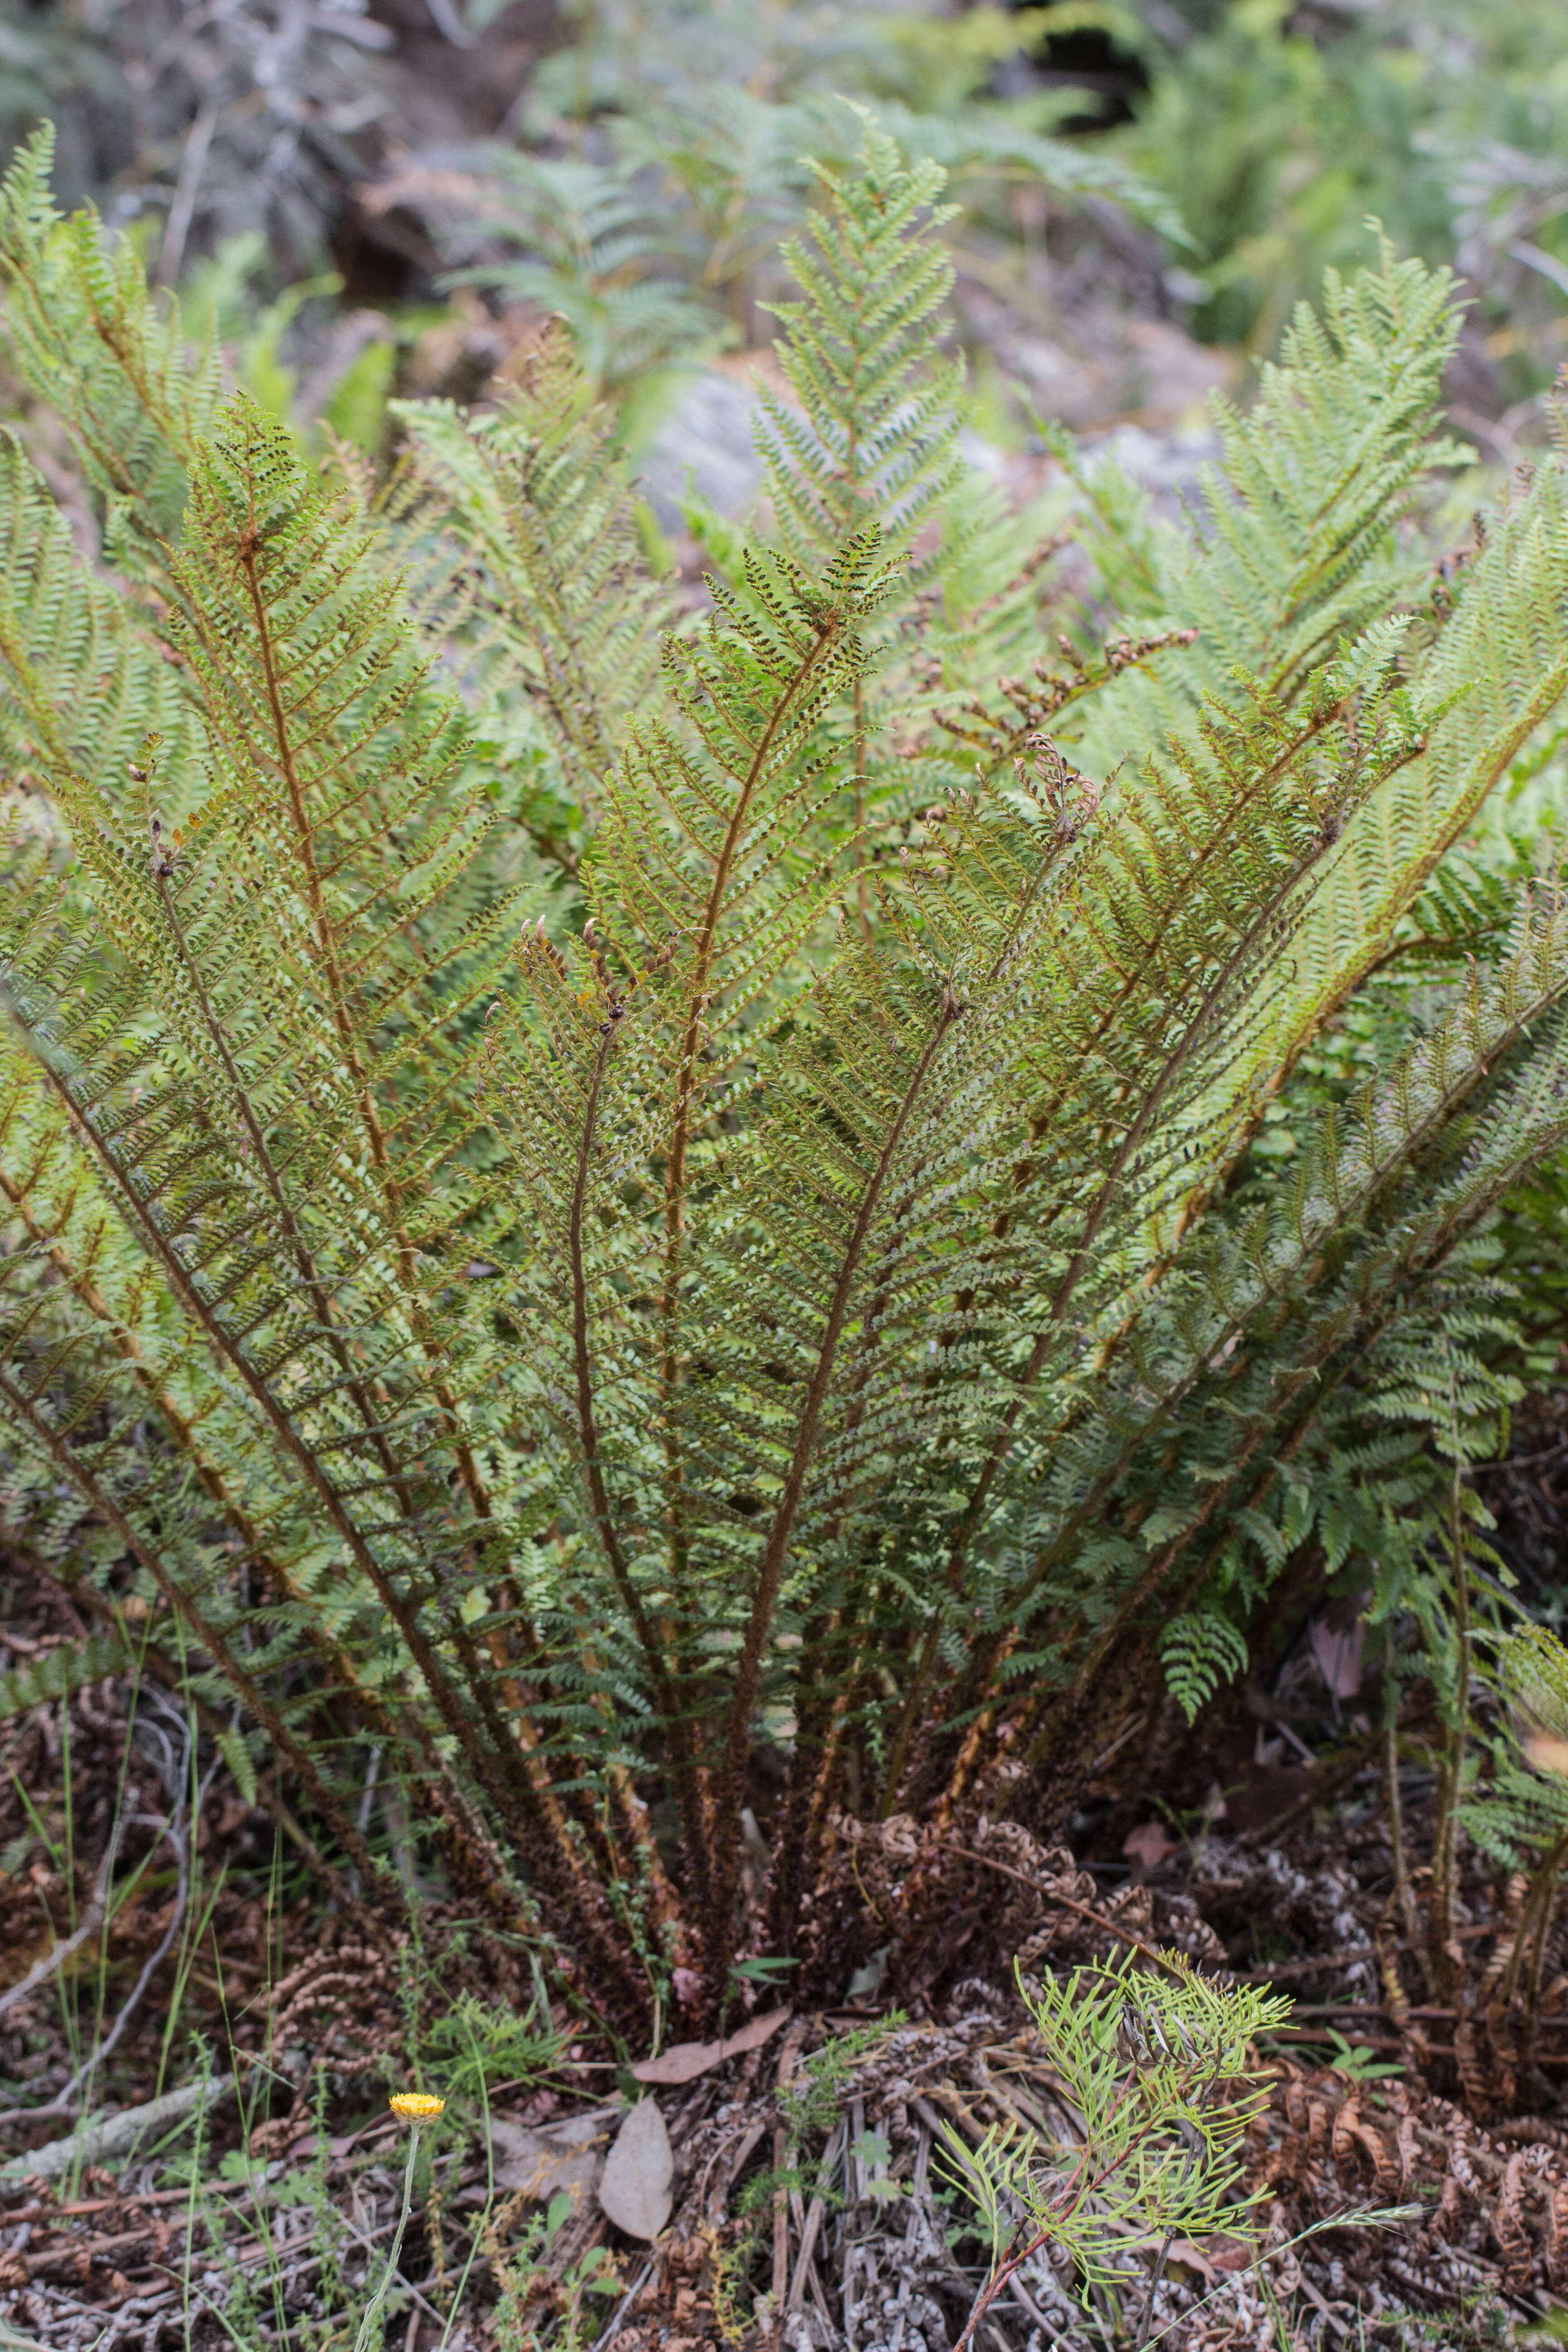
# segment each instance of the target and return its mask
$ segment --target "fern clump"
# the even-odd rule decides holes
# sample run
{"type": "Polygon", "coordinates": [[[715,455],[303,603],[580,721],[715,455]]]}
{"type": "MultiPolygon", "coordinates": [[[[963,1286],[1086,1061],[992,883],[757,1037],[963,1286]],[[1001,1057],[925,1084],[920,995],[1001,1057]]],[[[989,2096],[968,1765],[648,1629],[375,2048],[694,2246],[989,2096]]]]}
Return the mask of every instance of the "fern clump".
{"type": "Polygon", "coordinates": [[[1436,1311],[1511,1186],[1568,1133],[1568,919],[1548,879],[1472,900],[1485,956],[1429,955],[1423,994],[1388,1011],[1382,1060],[1336,1093],[1300,1073],[1409,929],[1432,941],[1430,882],[1515,761],[1539,756],[1567,685],[1568,468],[1555,454],[1510,493],[1453,597],[1424,604],[1399,533],[1426,464],[1454,311],[1446,280],[1387,253],[1307,318],[1252,419],[1229,416],[1207,538],[1100,566],[1115,627],[1055,601],[1028,529],[962,476],[956,373],[941,353],[940,176],[868,124],[859,163],[826,173],[783,318],[797,406],[763,412],[768,503],[684,624],[637,564],[627,471],[559,341],[496,415],[406,404],[395,477],[307,470],[283,430],[219,388],[93,221],[53,222],[42,142],[14,167],[0,223],[18,352],[100,499],[108,574],[83,556],[17,442],[0,468],[0,728],[16,814],[0,924],[0,1381],[6,1540],[94,1617],[91,1672],[132,1632],[150,1672],[184,1685],[318,1872],[356,1871],[388,1920],[404,1899],[362,1826],[360,1747],[396,1761],[451,1878],[500,1932],[535,1938],[623,2026],[723,2015],[743,1953],[835,1980],[871,1941],[937,1968],[950,1927],[919,1853],[980,1813],[1053,1822],[1087,1747],[1166,1666],[1189,1707],[1244,1663],[1249,1618],[1338,1501],[1306,1468],[1370,1357],[1436,1311]],[[892,1918],[869,1913],[843,1862],[847,1816],[921,1822],[892,1918]],[[785,1759],[777,1804],[759,1799],[761,1749],[785,1759]]]}

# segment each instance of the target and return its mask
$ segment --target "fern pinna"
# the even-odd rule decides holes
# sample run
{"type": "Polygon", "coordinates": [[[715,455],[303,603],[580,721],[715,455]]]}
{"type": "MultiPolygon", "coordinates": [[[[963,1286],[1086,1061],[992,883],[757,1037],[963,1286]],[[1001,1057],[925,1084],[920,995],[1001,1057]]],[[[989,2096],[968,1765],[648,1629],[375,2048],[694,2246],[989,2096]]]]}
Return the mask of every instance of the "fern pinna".
{"type": "Polygon", "coordinates": [[[702,623],[679,622],[630,561],[633,485],[555,347],[498,417],[410,406],[394,484],[308,473],[283,430],[210,381],[92,222],[52,223],[42,143],[13,170],[2,225],[19,358],[73,438],[118,577],[85,561],[16,441],[0,468],[0,736],[13,780],[0,1133],[5,1539],[95,1617],[88,1670],[121,1653],[184,1686],[313,1867],[376,1885],[378,1933],[404,1901],[359,1825],[366,1745],[399,1760],[452,1881],[498,1927],[550,1940],[586,1995],[631,2030],[658,2004],[710,2022],[742,1951],[800,1960],[827,1984],[872,1940],[916,1979],[942,1966],[953,1922],[922,1864],[981,1813],[1051,1822],[1082,1759],[1169,1673],[1189,1706],[1245,1661],[1249,1616],[1312,1535],[1321,1497],[1302,1472],[1326,1409],[1431,1301],[1513,1183],[1568,1131],[1568,919],[1550,881],[1484,901],[1485,958],[1447,965],[1360,1092],[1314,1108],[1298,1067],[1410,929],[1430,942],[1428,882],[1512,762],[1537,754],[1563,695],[1568,467],[1552,457],[1510,496],[1456,596],[1428,597],[1398,529],[1419,484],[1453,313],[1443,281],[1388,256],[1298,328],[1249,420],[1231,417],[1205,541],[1100,529],[1102,652],[1047,585],[1039,543],[953,467],[956,373],[938,353],[937,173],[868,128],[859,173],[828,173],[790,326],[796,408],[763,410],[773,495],[749,543],[727,545],[702,623]],[[913,1817],[896,1916],[872,1913],[839,1862],[856,1814],[913,1817]],[[1287,1166],[1254,1149],[1283,1108],[1296,1149],[1287,1166]],[[772,1843],[765,1880],[745,1863],[748,1808],[772,1843]]]}

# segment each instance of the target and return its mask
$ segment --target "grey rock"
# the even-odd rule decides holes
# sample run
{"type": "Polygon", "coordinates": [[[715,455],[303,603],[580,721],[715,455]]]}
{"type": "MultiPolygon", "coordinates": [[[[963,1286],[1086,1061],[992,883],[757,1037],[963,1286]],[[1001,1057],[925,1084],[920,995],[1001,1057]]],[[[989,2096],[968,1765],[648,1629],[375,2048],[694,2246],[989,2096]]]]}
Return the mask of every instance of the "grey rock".
{"type": "Polygon", "coordinates": [[[725,374],[710,371],[691,378],[646,449],[637,467],[643,488],[662,530],[678,533],[684,526],[678,501],[691,488],[725,517],[739,516],[755,497],[764,470],[752,442],[752,424],[758,403],[751,389],[725,374]]]}

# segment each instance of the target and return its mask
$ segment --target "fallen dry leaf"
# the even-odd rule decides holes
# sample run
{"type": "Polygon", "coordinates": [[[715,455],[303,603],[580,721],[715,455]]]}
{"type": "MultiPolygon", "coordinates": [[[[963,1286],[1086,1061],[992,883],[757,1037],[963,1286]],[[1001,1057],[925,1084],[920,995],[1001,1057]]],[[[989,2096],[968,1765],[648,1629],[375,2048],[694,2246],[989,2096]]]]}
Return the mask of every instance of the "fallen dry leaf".
{"type": "Polygon", "coordinates": [[[1366,1628],[1365,1620],[1359,1619],[1344,1631],[1332,1631],[1325,1619],[1314,1620],[1309,1628],[1309,1646],[1331,1693],[1339,1699],[1352,1699],[1361,1694],[1363,1657],[1366,1628]]]}
{"type": "Polygon", "coordinates": [[[1122,1845],[1123,1855],[1142,1861],[1147,1870],[1152,1870],[1166,1858],[1179,1850],[1177,1842],[1170,1838],[1162,1824],[1152,1821],[1129,1832],[1122,1845]]]}
{"type": "Polygon", "coordinates": [[[658,2056],[637,2063],[630,2070],[636,2079],[646,2084],[672,2086],[691,2081],[729,2057],[754,2050],[763,2045],[793,2012],[788,2006],[752,2019],[732,2034],[721,2041],[676,2044],[658,2056]]]}
{"type": "Polygon", "coordinates": [[[1166,2250],[1167,2264],[1176,2270],[1186,2269],[1196,2273],[1207,2286],[1216,2284],[1218,2273],[1212,2261],[1196,2242],[1186,2239],[1173,2239],[1166,2250]]]}
{"type": "Polygon", "coordinates": [[[542,2203],[563,2189],[571,2196],[574,2212],[580,2212],[596,2187],[604,2158],[598,2145],[605,2138],[606,2118],[603,2114],[572,2117],[546,2130],[531,2129],[495,2117],[489,2126],[496,2160],[495,2185],[509,2191],[522,2191],[542,2203]]]}
{"type": "Polygon", "coordinates": [[[1246,2270],[1257,2258],[1257,2250],[1242,2241],[1218,2234],[1200,2242],[1186,2239],[1173,2239],[1168,2249],[1168,2262],[1196,2271],[1212,2286],[1222,2273],[1246,2270]]]}
{"type": "Polygon", "coordinates": [[[598,2187],[599,2204],[610,2221],[628,2235],[649,2242],[656,2239],[668,2219],[672,2209],[673,2156],[663,2118],[654,2099],[646,2096],[628,2112],[607,2158],[598,2187]]]}

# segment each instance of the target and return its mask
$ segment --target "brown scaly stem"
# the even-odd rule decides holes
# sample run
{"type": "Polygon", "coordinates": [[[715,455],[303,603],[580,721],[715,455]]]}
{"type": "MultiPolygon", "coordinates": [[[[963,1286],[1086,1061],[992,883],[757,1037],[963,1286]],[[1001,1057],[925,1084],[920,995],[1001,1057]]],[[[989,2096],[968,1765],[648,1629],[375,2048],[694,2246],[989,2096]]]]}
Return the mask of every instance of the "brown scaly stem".
{"type": "Polygon", "coordinates": [[[1009,1629],[997,1653],[995,1680],[998,1695],[996,1701],[982,1709],[966,1729],[957,1759],[938,1800],[933,1819],[934,1833],[944,1836],[952,1825],[972,1785],[988,1758],[994,1765],[1012,1759],[1018,1736],[1015,1726],[1008,1724],[998,1733],[996,1722],[1002,1673],[1021,1635],[1018,1628],[1009,1629]]]}
{"type": "Polygon", "coordinates": [[[879,1818],[886,1820],[899,1808],[918,1727],[931,1726],[931,1711],[924,1706],[942,1632],[941,1617],[933,1617],[921,1641],[909,1692],[889,1751],[879,1818]]]}
{"type": "Polygon", "coordinates": [[[964,1008],[949,987],[867,1185],[835,1284],[783,1491],[770,1526],[740,1659],[723,1745],[716,1825],[716,1880],[706,1936],[710,2001],[720,1998],[736,1933],[734,1906],[741,1860],[740,1816],[744,1799],[745,1762],[766,1641],[786,1564],[853,1289],[875,1214],[920,1092],[942,1044],[964,1008]]]}
{"type": "MultiPolygon", "coordinates": [[[[626,1557],[605,1478],[596,1410],[584,1231],[587,1192],[605,1078],[625,1013],[624,1004],[605,994],[605,1011],[589,1083],[568,1216],[568,1251],[572,1290],[573,1341],[578,1431],[595,1527],[618,1594],[636,1633],[665,1724],[678,1721],[678,1700],[667,1663],[626,1557]]],[[[696,1792],[689,1775],[677,1775],[677,1795],[682,1814],[683,1842],[690,1858],[702,1853],[701,1825],[696,1816],[696,1792]]],[[[641,1849],[654,1849],[646,1821],[622,1803],[622,1817],[641,1849]]],[[[662,1864],[655,1871],[655,1885],[664,1882],[662,1864]]]]}
{"type": "Polygon", "coordinates": [[[839,1623],[837,1611],[826,1627],[808,1629],[802,1649],[795,1709],[796,1721],[773,1837],[772,1864],[766,1893],[766,1939],[769,1949],[778,1952],[791,1951],[802,1890],[812,1883],[814,1856],[812,1834],[817,1796],[830,1769],[847,1694],[843,1689],[829,1695],[826,1668],[827,1636],[839,1623]]]}
{"type": "Polygon", "coordinates": [[[1458,1885],[1459,1811],[1469,1734],[1469,1696],[1473,1664],[1467,1549],[1464,1540],[1459,1465],[1451,1470],[1449,1509],[1450,1580],[1456,1652],[1455,1682],[1438,1794],[1438,1818],[1434,1840],[1433,1890],[1428,1937],[1432,1979],[1440,2000],[1453,1999],[1460,1978],[1452,1952],[1458,1885]]]}
{"type": "Polygon", "coordinates": [[[1384,1785],[1393,1858],[1394,1898],[1404,1938],[1411,1948],[1418,1948],[1418,1927],[1414,1893],[1409,1874],[1399,1776],[1397,1722],[1397,1688],[1391,1670],[1385,1668],[1387,1678],[1384,1742],[1384,1785]]]}
{"type": "Polygon", "coordinates": [[[651,1622],[630,1570],[605,1484],[596,1412],[584,1229],[587,1186],[596,1137],[598,1112],[606,1069],[625,1009],[613,1000],[608,1003],[590,1079],[568,1216],[568,1247],[572,1288],[573,1339],[578,1428],[595,1529],[620,1597],[634,1627],[657,1694],[660,1712],[667,1719],[674,1713],[674,1696],[651,1622]]]}
{"type": "Polygon", "coordinates": [[[828,1624],[807,1634],[800,1654],[796,1706],[798,1721],[775,1842],[775,1866],[769,1891],[768,1936],[773,1948],[786,1951],[793,1942],[802,1894],[813,1885],[820,1864],[828,1815],[844,1774],[849,1712],[867,1682],[868,1633],[860,1612],[835,1612],[828,1624]],[[846,1630],[845,1618],[862,1626],[856,1653],[837,1690],[831,1687],[826,1665],[830,1637],[846,1630]]]}
{"type": "MultiPolygon", "coordinates": [[[[680,1382],[678,1324],[684,1251],[686,1177],[705,1015],[725,897],[754,796],[782,731],[805,688],[843,634],[843,620],[836,613],[824,621],[772,710],[739,786],[711,877],[690,969],[685,1023],[677,1066],[676,1107],[665,1171],[665,1246],[660,1303],[660,1421],[666,1456],[666,1504],[673,1591],[679,1595],[686,1587],[689,1561],[684,1472],[677,1427],[677,1397],[680,1382]]],[[[689,1856],[698,1899],[707,1899],[712,1873],[711,1833],[706,1772],[700,1771],[688,1704],[692,1678],[684,1660],[689,1640],[678,1633],[679,1705],[672,1705],[666,1717],[684,1816],[689,1817],[689,1856]]]]}

